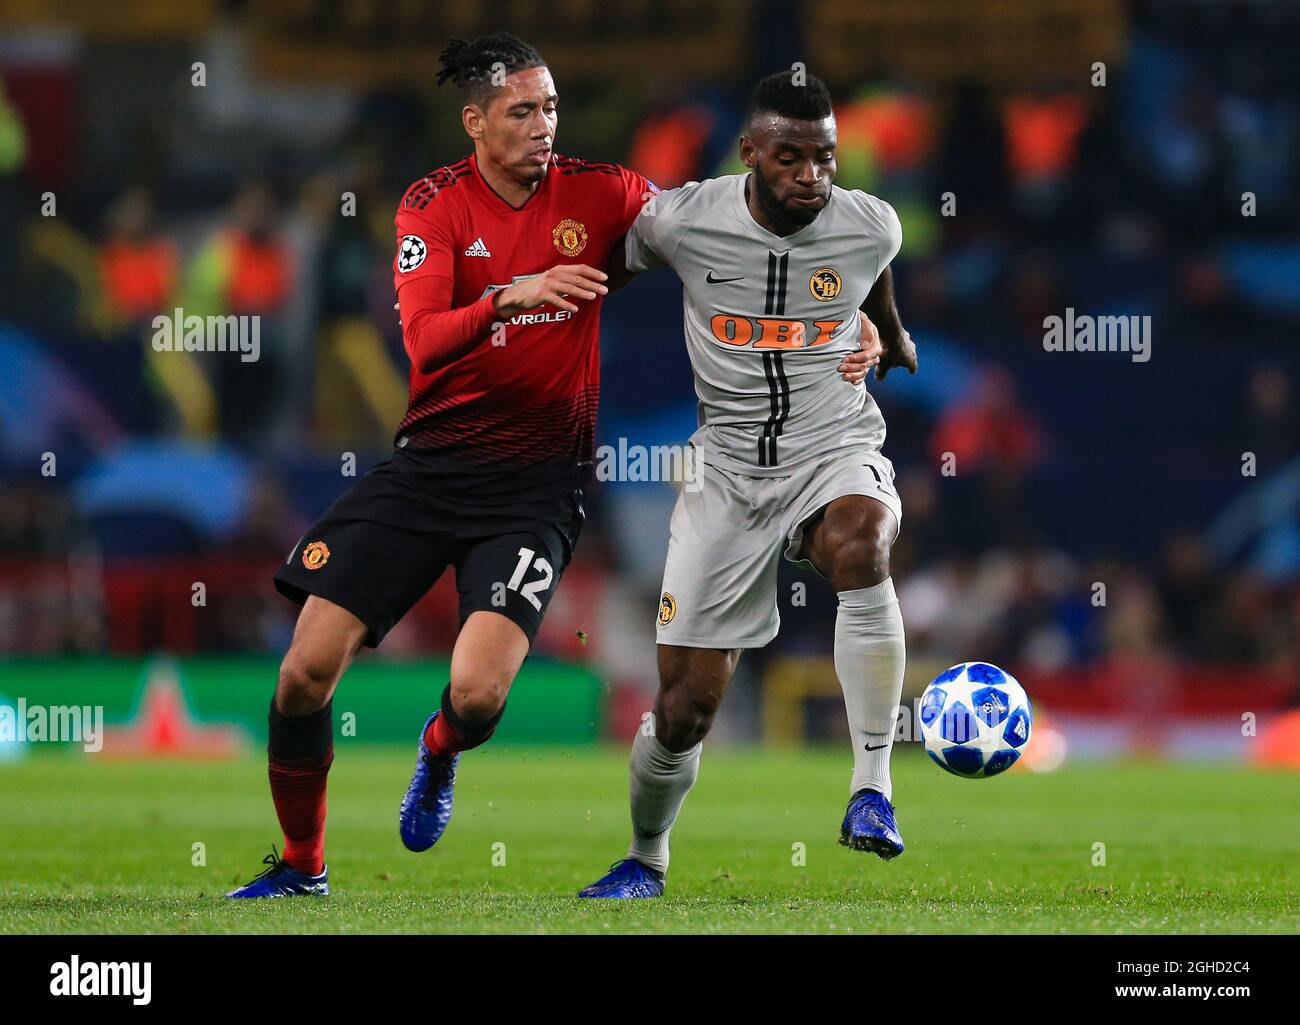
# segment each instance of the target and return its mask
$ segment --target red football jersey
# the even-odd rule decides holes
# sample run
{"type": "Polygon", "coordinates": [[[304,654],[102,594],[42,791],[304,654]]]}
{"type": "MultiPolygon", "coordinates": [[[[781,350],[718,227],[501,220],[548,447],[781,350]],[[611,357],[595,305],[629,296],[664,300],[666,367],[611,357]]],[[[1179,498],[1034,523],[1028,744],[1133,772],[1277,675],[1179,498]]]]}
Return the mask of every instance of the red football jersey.
{"type": "MultiPolygon", "coordinates": [[[[547,305],[506,319],[495,316],[480,340],[461,355],[424,373],[413,363],[410,373],[408,411],[397,430],[396,444],[473,493],[502,494],[524,490],[558,492],[580,486],[590,475],[599,386],[598,321],[603,302],[576,300],[576,313],[547,305]]],[[[588,162],[556,155],[531,198],[517,210],[495,193],[479,173],[474,155],[429,174],[409,187],[397,211],[394,278],[411,351],[407,302],[402,301],[403,285],[437,275],[451,282],[451,309],[467,307],[523,278],[539,274],[559,263],[583,263],[603,270],[654,186],[643,176],[614,164],[588,162]]]]}

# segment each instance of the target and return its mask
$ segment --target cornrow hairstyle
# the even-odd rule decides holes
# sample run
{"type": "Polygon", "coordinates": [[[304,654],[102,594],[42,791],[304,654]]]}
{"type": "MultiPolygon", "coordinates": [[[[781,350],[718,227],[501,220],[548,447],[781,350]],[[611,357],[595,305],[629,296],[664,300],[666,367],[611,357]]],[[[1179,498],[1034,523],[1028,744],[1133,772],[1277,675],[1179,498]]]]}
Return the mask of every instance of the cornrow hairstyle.
{"type": "Polygon", "coordinates": [[[454,36],[438,58],[442,69],[437,73],[436,84],[440,86],[450,79],[462,92],[468,101],[484,107],[490,102],[500,85],[500,80],[494,82],[494,71],[510,74],[517,71],[545,66],[545,61],[535,48],[506,31],[479,36],[471,41],[454,36]]]}

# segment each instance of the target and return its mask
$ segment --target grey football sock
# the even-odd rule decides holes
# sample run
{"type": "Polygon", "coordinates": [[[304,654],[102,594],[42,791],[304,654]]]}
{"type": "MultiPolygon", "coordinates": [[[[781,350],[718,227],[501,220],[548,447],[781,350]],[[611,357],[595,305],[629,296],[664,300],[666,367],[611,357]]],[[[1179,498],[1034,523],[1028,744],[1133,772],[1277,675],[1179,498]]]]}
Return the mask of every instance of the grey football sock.
{"type": "Polygon", "coordinates": [[[682,753],[669,752],[654,736],[646,736],[639,729],[633,743],[630,766],[630,797],[633,837],[628,856],[638,860],[662,873],[666,873],[669,861],[669,834],[686,796],[697,778],[702,742],[682,753]]]}
{"type": "Polygon", "coordinates": [[[872,587],[840,592],[834,644],[834,663],[844,696],[854,754],[854,769],[851,784],[851,794],[870,786],[892,800],[892,783],[889,766],[905,666],[905,644],[903,622],[891,577],[872,587]]]}

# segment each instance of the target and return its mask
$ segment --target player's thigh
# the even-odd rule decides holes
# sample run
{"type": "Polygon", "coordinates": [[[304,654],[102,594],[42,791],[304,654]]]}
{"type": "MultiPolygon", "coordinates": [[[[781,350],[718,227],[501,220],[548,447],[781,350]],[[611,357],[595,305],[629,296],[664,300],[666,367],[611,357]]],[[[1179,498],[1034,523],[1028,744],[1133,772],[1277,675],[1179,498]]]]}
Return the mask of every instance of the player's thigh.
{"type": "Polygon", "coordinates": [[[805,556],[819,572],[838,591],[870,586],[880,582],[890,575],[890,554],[893,540],[897,533],[897,519],[888,507],[874,498],[861,495],[847,495],[834,500],[825,507],[809,532],[804,546],[805,556]]]}
{"type": "Polygon", "coordinates": [[[808,561],[835,586],[838,574],[831,571],[848,556],[857,567],[870,554],[887,569],[888,554],[900,529],[902,512],[900,499],[894,486],[892,464],[878,452],[858,453],[850,451],[811,469],[797,481],[797,492],[789,499],[784,527],[787,536],[786,558],[792,562],[808,561]]]}
{"type": "Polygon", "coordinates": [[[780,553],[781,530],[779,520],[766,509],[758,493],[769,485],[701,464],[696,476],[696,488],[684,488],[673,511],[657,624],[657,641],[660,645],[724,649],[760,647],[771,641],[779,627],[776,592],[780,553]]]}
{"type": "Polygon", "coordinates": [[[310,714],[331,698],[339,680],[365,641],[368,628],[360,619],[342,607],[315,595],[309,595],[299,615],[289,649],[282,662],[276,692],[276,704],[282,713],[289,716],[310,714]]]}

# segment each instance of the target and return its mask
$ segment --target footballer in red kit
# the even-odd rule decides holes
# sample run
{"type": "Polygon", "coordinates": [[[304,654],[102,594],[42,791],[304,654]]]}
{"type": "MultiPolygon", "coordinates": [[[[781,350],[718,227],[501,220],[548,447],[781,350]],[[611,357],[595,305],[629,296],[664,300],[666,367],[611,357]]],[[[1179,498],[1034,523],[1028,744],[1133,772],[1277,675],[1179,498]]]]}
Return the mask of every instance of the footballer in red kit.
{"type": "Polygon", "coordinates": [[[411,362],[408,412],[398,426],[393,454],[347,490],[303,536],[275,577],[276,589],[302,607],[269,710],[268,764],[272,796],[285,841],[281,856],[273,849],[264,872],[229,897],[318,896],[329,892],[324,846],[326,778],[333,758],[332,697],[339,680],[362,645],[374,646],[450,566],[455,571],[461,624],[443,697],[420,734],[416,767],[398,814],[400,839],[413,852],[431,848],[448,825],[459,754],[488,740],[505,710],[506,697],[576,543],[583,522],[582,489],[591,474],[599,382],[598,322],[611,256],[655,186],[623,167],[559,156],[554,151],[558,97],[549,71],[537,50],[506,32],[467,41],[454,39],[442,54],[438,84],[451,80],[463,93],[462,125],[474,144],[471,156],[425,175],[405,192],[397,211],[393,270],[406,350],[411,362]]]}

